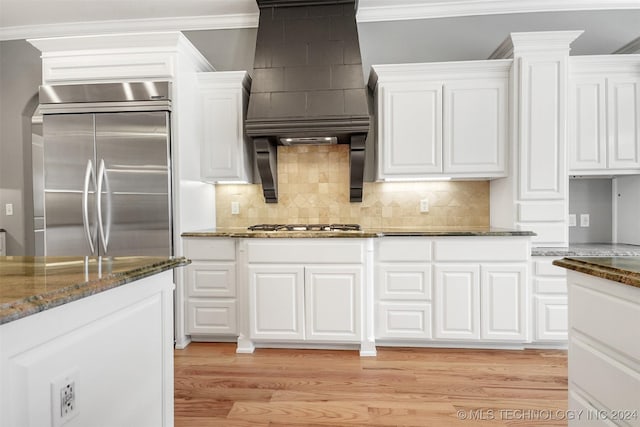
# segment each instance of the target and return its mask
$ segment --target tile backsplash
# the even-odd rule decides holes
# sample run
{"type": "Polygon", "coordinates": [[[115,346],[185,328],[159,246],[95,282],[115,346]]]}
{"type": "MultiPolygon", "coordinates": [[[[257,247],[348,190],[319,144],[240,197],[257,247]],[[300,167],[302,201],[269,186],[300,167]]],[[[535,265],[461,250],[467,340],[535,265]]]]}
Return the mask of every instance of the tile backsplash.
{"type": "Polygon", "coordinates": [[[217,228],[244,227],[259,223],[357,223],[366,228],[424,227],[454,226],[459,227],[485,227],[489,225],[489,181],[393,182],[364,182],[362,203],[349,203],[349,145],[328,145],[324,146],[278,146],[278,204],[265,204],[260,184],[216,184],[216,204],[217,228]],[[420,199],[429,199],[429,213],[420,213],[420,199]],[[240,215],[231,215],[231,202],[240,202],[240,215]]]}

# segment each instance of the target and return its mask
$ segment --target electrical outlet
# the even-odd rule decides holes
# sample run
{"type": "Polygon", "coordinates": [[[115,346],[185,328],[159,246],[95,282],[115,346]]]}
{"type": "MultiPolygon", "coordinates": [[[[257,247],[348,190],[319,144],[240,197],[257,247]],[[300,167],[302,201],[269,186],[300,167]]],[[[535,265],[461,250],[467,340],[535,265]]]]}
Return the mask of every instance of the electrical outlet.
{"type": "Polygon", "coordinates": [[[235,201],[232,201],[231,204],[231,214],[234,215],[238,215],[240,212],[240,207],[239,202],[235,201]]]}
{"type": "Polygon", "coordinates": [[[13,204],[11,203],[7,203],[5,206],[5,212],[7,216],[12,216],[13,214],[13,204]]]}
{"type": "Polygon", "coordinates": [[[52,427],[58,427],[62,426],[77,416],[79,412],[78,407],[78,391],[77,387],[78,381],[78,368],[74,369],[59,377],[55,380],[51,382],[51,397],[52,419],[52,427]]]}
{"type": "Polygon", "coordinates": [[[590,218],[589,214],[581,214],[580,217],[580,227],[589,227],[590,223],[590,218]]]}
{"type": "Polygon", "coordinates": [[[571,227],[575,227],[577,224],[576,219],[577,221],[576,214],[569,214],[569,224],[567,224],[571,227]]]}
{"type": "Polygon", "coordinates": [[[423,213],[429,212],[429,200],[427,199],[423,199],[421,200],[420,201],[420,212],[423,213]]]}

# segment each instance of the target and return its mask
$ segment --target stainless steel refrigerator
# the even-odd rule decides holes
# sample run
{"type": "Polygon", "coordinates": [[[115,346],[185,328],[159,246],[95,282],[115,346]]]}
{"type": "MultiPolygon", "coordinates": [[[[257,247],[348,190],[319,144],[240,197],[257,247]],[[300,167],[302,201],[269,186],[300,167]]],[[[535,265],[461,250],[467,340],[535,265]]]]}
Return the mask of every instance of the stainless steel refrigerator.
{"type": "Polygon", "coordinates": [[[80,255],[113,256],[147,255],[172,256],[172,235],[169,84],[165,82],[153,83],[141,83],[53,86],[42,86],[40,92],[40,102],[43,118],[45,255],[80,255]]]}

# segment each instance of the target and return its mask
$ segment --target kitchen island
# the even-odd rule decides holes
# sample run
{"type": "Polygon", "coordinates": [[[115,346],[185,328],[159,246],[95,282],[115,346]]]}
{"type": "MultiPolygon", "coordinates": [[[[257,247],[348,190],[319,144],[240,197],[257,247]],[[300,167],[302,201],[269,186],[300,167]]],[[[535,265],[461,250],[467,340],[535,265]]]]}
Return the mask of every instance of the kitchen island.
{"type": "Polygon", "coordinates": [[[14,426],[58,426],[71,420],[77,425],[91,425],[98,420],[103,425],[173,426],[173,278],[172,269],[189,263],[185,258],[122,257],[0,257],[0,425],[14,426]]]}
{"type": "Polygon", "coordinates": [[[640,257],[634,256],[617,257],[570,257],[554,261],[555,265],[567,269],[569,316],[569,351],[568,355],[569,381],[569,409],[583,415],[577,419],[569,421],[569,425],[576,425],[589,420],[595,425],[622,425],[640,426],[640,330],[636,327],[640,314],[640,257]]]}

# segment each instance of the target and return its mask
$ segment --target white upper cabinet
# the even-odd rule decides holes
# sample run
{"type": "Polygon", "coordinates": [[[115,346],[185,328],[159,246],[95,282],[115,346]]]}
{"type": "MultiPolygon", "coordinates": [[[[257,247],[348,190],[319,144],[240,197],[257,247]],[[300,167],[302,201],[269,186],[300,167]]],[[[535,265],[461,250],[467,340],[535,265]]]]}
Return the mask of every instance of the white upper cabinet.
{"type": "Polygon", "coordinates": [[[251,182],[253,174],[253,159],[251,139],[244,133],[244,119],[248,104],[248,93],[251,80],[247,73],[243,71],[239,72],[211,72],[198,74],[199,91],[201,99],[201,118],[203,130],[203,139],[201,143],[201,180],[208,182],[251,182]]]}
{"type": "Polygon", "coordinates": [[[488,79],[468,80],[449,82],[444,84],[444,171],[448,173],[463,173],[474,174],[480,172],[486,172],[498,175],[505,172],[505,150],[507,134],[507,96],[508,80],[504,78],[490,78],[488,79]]]}
{"type": "Polygon", "coordinates": [[[569,117],[569,174],[587,175],[640,173],[640,73],[637,69],[640,65],[640,55],[606,55],[594,57],[576,57],[571,59],[571,75],[569,117]]]}
{"type": "Polygon", "coordinates": [[[439,82],[435,84],[423,83],[392,83],[379,89],[379,95],[382,100],[379,106],[379,114],[386,119],[379,121],[379,129],[380,135],[378,143],[380,158],[380,177],[399,175],[418,176],[422,174],[442,172],[442,86],[439,82]]]}
{"type": "Polygon", "coordinates": [[[508,130],[508,82],[511,60],[481,61],[393,65],[378,65],[373,67],[369,82],[376,95],[378,164],[377,179],[416,179],[441,176],[472,178],[488,178],[505,176],[506,145],[508,130]]]}

